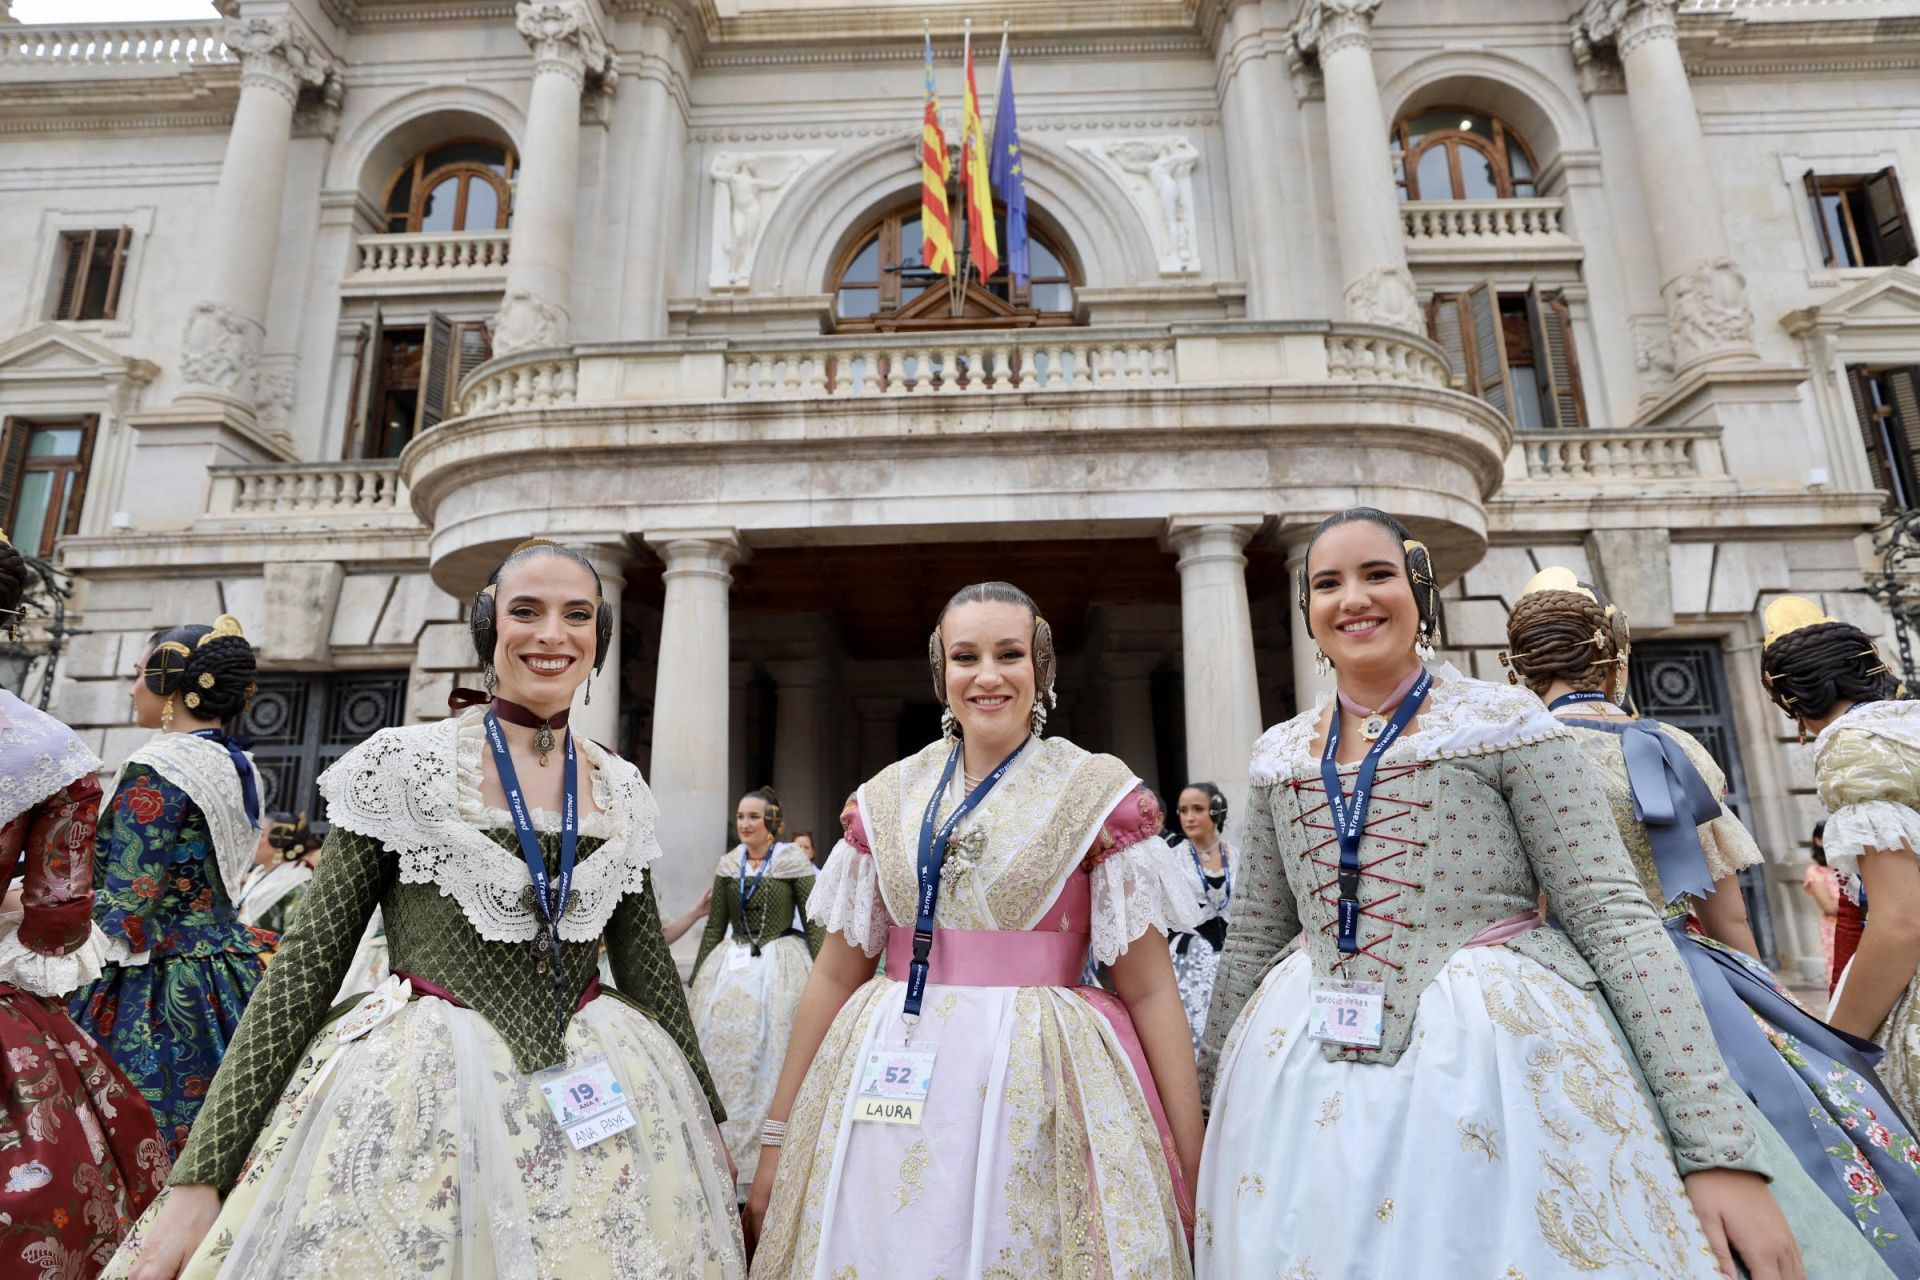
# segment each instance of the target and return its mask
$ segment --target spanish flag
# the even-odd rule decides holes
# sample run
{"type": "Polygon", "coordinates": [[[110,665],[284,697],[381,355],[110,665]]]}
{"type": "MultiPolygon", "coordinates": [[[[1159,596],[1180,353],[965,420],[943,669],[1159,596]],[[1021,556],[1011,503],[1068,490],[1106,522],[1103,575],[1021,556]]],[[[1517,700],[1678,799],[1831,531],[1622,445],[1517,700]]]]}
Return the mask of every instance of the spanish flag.
{"type": "Polygon", "coordinates": [[[971,50],[971,35],[969,23],[965,49],[965,80],[962,135],[962,161],[971,258],[983,282],[997,273],[1000,267],[989,172],[988,145],[980,115],[971,50]]]}
{"type": "Polygon", "coordinates": [[[951,215],[946,191],[951,167],[941,122],[929,28],[925,36],[925,103],[923,123],[922,158],[923,187],[922,196],[922,263],[928,270],[950,276],[955,272],[951,228],[951,215]]]}

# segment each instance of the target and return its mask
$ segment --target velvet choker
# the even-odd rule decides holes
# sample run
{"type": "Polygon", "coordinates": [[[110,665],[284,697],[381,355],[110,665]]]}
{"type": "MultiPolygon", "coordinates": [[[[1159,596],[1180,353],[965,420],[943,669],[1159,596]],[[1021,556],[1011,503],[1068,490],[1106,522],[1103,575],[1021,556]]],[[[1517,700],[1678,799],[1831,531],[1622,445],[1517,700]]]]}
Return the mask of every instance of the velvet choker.
{"type": "Polygon", "coordinates": [[[488,705],[489,711],[502,721],[524,727],[539,729],[564,730],[567,726],[570,715],[570,708],[563,708],[549,717],[544,718],[522,705],[496,696],[488,705]]]}

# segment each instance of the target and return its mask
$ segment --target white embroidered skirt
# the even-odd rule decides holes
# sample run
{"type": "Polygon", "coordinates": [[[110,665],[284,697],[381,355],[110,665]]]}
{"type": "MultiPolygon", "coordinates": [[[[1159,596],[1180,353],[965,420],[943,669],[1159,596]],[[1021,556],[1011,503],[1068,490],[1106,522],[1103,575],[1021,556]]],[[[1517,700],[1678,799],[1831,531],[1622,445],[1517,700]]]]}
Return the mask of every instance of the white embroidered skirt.
{"type": "Polygon", "coordinates": [[[1197,1191],[1196,1274],[1218,1280],[1259,1275],[1304,1280],[1390,1276],[1507,1276],[1682,1277],[1712,1280],[1720,1274],[1643,1092],[1596,998],[1514,951],[1496,946],[1460,951],[1420,997],[1412,1043],[1394,1066],[1327,1061],[1307,1032],[1311,969],[1307,956],[1295,952],[1270,973],[1233,1028],[1223,1049],[1197,1191]]]}
{"type": "Polygon", "coordinates": [[[1187,1246],[1159,1133],[1128,1055],[1108,1020],[1087,999],[1065,988],[928,986],[915,1044],[938,1044],[930,1092],[920,1126],[852,1120],[854,1086],[872,1044],[897,1044],[906,984],[878,976],[851,996],[831,1026],[793,1107],[765,1229],[754,1259],[754,1280],[988,1280],[1009,1275],[1031,1280],[1083,1275],[1115,1280],[1178,1280],[1191,1274],[1187,1246]]]}
{"type": "Polygon", "coordinates": [[[749,1186],[758,1163],[760,1130],[782,1070],[794,1016],[813,964],[804,939],[787,934],[764,944],[758,956],[748,956],[744,969],[731,968],[732,941],[723,942],[710,953],[693,980],[690,1005],[699,1041],[728,1118],[720,1128],[738,1170],[742,1194],[749,1186]]]}
{"type": "MultiPolygon", "coordinates": [[[[437,1280],[599,1280],[603,1278],[735,1280],[746,1272],[734,1192],[702,1091],[683,1055],[663,1031],[629,1005],[603,995],[576,1015],[566,1033],[570,1063],[604,1055],[629,1098],[637,1125],[577,1152],[559,1128],[532,1077],[517,1072],[505,1043],[479,1014],[431,997],[419,999],[360,1038],[341,1046],[329,1025],[309,1047],[212,1229],[182,1273],[186,1280],[285,1280],[313,1276],[437,1280]]],[[[150,1209],[105,1274],[122,1277],[152,1215],[150,1209]]]]}

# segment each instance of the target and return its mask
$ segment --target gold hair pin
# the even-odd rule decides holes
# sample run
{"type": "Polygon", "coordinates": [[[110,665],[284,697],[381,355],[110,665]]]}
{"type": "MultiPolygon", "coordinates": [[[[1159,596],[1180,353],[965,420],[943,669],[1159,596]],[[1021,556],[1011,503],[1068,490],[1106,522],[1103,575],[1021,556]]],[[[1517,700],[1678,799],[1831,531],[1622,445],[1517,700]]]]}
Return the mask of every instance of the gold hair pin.
{"type": "Polygon", "coordinates": [[[1790,595],[1780,597],[1769,604],[1764,613],[1765,634],[1762,649],[1770,648],[1786,635],[1808,627],[1837,621],[1804,597],[1790,595]]]}

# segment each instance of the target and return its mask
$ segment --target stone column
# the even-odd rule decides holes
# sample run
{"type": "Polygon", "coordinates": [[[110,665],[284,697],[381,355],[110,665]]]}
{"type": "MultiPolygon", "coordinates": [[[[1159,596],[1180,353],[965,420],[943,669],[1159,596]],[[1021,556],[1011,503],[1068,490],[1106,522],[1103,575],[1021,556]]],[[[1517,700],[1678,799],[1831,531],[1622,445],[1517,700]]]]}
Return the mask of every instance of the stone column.
{"type": "Polygon", "coordinates": [[[257,368],[265,336],[264,324],[276,263],[293,114],[301,89],[322,87],[339,72],[306,31],[284,18],[255,17],[227,22],[222,36],[241,64],[241,87],[216,189],[203,228],[208,247],[203,295],[189,313],[181,352],[182,399],[230,405],[249,423],[255,413],[257,368]]]}
{"type": "MultiPolygon", "coordinates": [[[[899,757],[898,724],[905,700],[895,697],[860,697],[856,703],[861,722],[860,737],[859,777],[857,785],[862,784],[899,757]]],[[[839,814],[829,815],[837,821],[839,814]]]]}
{"type": "Polygon", "coordinates": [[[1183,656],[1188,777],[1216,781],[1236,812],[1244,812],[1250,751],[1262,728],[1249,601],[1245,578],[1244,546],[1263,523],[1260,516],[1175,517],[1170,520],[1165,541],[1176,554],[1181,583],[1183,656]]]}
{"type": "Polygon", "coordinates": [[[1286,202],[1282,172],[1283,149],[1275,144],[1282,109],[1293,109],[1276,101],[1265,73],[1261,6],[1247,3],[1234,10],[1221,32],[1222,124],[1231,153],[1230,186],[1239,255],[1248,285],[1247,314],[1250,319],[1281,319],[1287,311],[1289,295],[1284,235],[1271,223],[1286,202]]]}
{"type": "MultiPolygon", "coordinates": [[[[1158,753],[1151,694],[1151,673],[1160,661],[1157,654],[1133,652],[1109,653],[1100,660],[1107,677],[1110,750],[1130,767],[1148,788],[1159,794],[1158,753]]],[[[1162,795],[1163,802],[1171,809],[1176,797],[1162,795]]]]}
{"type": "Polygon", "coordinates": [[[1294,702],[1298,710],[1311,709],[1322,694],[1331,694],[1335,685],[1331,669],[1324,677],[1316,669],[1315,656],[1318,646],[1298,605],[1298,577],[1304,567],[1307,544],[1311,534],[1310,528],[1290,532],[1283,542],[1286,548],[1287,602],[1290,627],[1291,661],[1294,684],[1294,702]]]}
{"type": "Polygon", "coordinates": [[[829,673],[824,663],[816,659],[768,662],[768,670],[776,684],[773,785],[780,796],[788,830],[814,829],[817,838],[822,823],[821,798],[824,785],[823,722],[826,685],[829,673]]]}
{"type": "Polygon", "coordinates": [[[636,237],[628,246],[617,309],[623,337],[633,339],[665,338],[668,333],[667,303],[677,246],[688,230],[698,203],[683,194],[687,124],[683,109],[689,72],[686,49],[670,22],[654,18],[641,27],[639,59],[627,97],[635,101],[622,104],[619,122],[632,130],[632,162],[624,200],[631,224],[654,226],[659,233],[636,237]]]}
{"type": "Polygon", "coordinates": [[[748,715],[747,695],[753,672],[753,664],[746,661],[734,661],[729,664],[729,791],[734,802],[747,790],[758,785],[760,780],[751,781],[747,779],[748,761],[747,757],[748,715]]]}
{"type": "Polygon", "coordinates": [[[1592,0],[1575,23],[1573,41],[1576,64],[1590,65],[1597,46],[1613,45],[1624,72],[1630,117],[1678,374],[1704,364],[1757,358],[1745,281],[1733,260],[1716,183],[1677,40],[1674,0],[1592,0]]]}
{"type": "Polygon", "coordinates": [[[600,577],[605,600],[613,615],[613,629],[600,671],[594,674],[590,687],[584,686],[574,701],[570,722],[578,727],[582,734],[622,756],[631,757],[634,744],[624,741],[620,735],[621,687],[621,621],[626,569],[632,556],[624,545],[590,544],[579,548],[593,564],[600,577]],[[592,702],[585,701],[590,691],[592,702]]]}
{"type": "Polygon", "coordinates": [[[564,346],[570,339],[570,297],[579,163],[579,121],[583,89],[590,77],[608,87],[616,74],[616,64],[585,0],[524,0],[516,6],[517,27],[533,49],[535,66],[519,174],[516,180],[504,297],[494,325],[493,354],[564,346]]]}
{"type": "Polygon", "coordinates": [[[1407,260],[1384,114],[1372,59],[1371,22],[1382,0],[1308,0],[1289,34],[1289,57],[1299,60],[1316,55],[1323,79],[1328,137],[1328,159],[1347,315],[1355,321],[1394,326],[1423,334],[1425,330],[1407,260]]]}
{"type": "Polygon", "coordinates": [[[729,594],[732,566],[744,558],[747,548],[731,528],[647,533],[646,540],[663,559],[665,587],[655,699],[652,788],[660,807],[658,833],[665,854],[654,876],[662,902],[685,907],[711,879],[713,864],[730,842],[732,797],[729,793],[729,594]]]}

